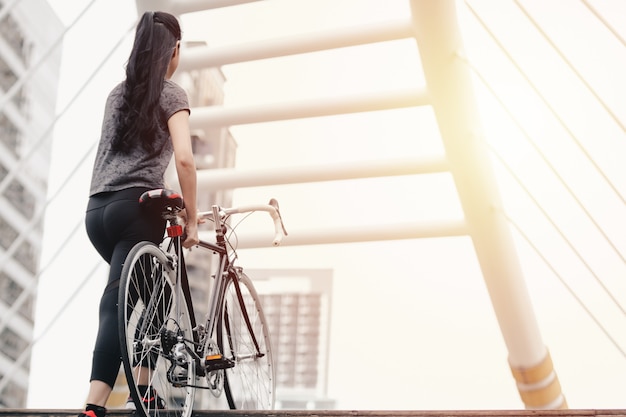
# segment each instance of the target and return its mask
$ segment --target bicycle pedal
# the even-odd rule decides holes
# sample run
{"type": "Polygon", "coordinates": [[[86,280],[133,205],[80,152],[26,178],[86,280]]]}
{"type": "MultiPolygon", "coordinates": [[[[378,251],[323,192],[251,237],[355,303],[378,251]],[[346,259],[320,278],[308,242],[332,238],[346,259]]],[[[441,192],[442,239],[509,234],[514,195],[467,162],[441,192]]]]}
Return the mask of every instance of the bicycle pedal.
{"type": "Polygon", "coordinates": [[[234,367],[235,363],[234,361],[227,358],[220,354],[215,354],[213,355],[206,355],[204,362],[204,369],[208,371],[212,371],[217,370],[230,368],[234,367]]]}

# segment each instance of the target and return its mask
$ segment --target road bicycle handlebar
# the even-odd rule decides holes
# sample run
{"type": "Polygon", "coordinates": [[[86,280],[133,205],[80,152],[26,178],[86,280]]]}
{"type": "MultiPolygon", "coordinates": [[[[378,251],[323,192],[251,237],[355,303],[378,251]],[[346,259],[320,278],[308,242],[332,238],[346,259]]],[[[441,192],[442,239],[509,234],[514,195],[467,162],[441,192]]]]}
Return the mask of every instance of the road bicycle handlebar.
{"type": "MultiPolygon", "coordinates": [[[[281,217],[277,200],[273,198],[266,204],[255,204],[229,208],[225,208],[214,206],[219,214],[220,220],[219,218],[220,223],[232,214],[238,214],[249,213],[257,211],[265,211],[272,217],[275,230],[275,235],[272,242],[273,246],[279,246],[283,238],[288,235],[281,217]]],[[[198,218],[203,219],[216,220],[212,210],[204,212],[198,212],[198,218]]],[[[216,223],[216,227],[222,226],[216,223]]]]}

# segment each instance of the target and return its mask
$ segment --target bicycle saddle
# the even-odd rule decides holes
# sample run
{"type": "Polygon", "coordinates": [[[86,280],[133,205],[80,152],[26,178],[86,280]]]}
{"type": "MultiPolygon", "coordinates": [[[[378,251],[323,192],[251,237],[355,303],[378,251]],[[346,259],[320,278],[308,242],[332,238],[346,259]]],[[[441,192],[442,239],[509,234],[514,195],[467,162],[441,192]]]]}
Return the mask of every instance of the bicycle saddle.
{"type": "Polygon", "coordinates": [[[162,213],[177,213],[184,208],[183,200],[181,195],[171,190],[165,189],[155,189],[144,192],[140,197],[139,200],[140,207],[151,212],[162,213]]]}

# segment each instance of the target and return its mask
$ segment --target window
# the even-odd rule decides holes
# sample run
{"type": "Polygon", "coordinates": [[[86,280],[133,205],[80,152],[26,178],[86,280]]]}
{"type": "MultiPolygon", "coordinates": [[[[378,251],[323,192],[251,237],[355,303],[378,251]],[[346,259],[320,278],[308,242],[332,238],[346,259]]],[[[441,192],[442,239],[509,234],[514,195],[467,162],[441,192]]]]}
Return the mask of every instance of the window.
{"type": "Polygon", "coordinates": [[[28,63],[29,49],[30,49],[21,29],[13,17],[8,13],[0,22],[0,35],[9,45],[18,57],[20,57],[26,66],[28,63]]]}
{"type": "MultiPolygon", "coordinates": [[[[13,180],[8,186],[4,192],[4,198],[28,219],[32,219],[35,213],[36,203],[35,196],[30,193],[20,182],[13,180]]],[[[0,164],[0,178],[5,178],[8,174],[8,170],[0,164]]],[[[41,231],[41,224],[38,224],[36,230],[41,231]]],[[[0,138],[2,134],[1,127],[0,128],[0,138]]],[[[0,246],[2,243],[0,240],[0,246]]]]}
{"type": "MultiPolygon", "coordinates": [[[[0,272],[0,300],[4,301],[8,305],[12,305],[24,291],[23,287],[13,280],[10,276],[3,272],[0,272]]],[[[34,300],[32,295],[29,295],[27,299],[20,305],[18,311],[20,315],[31,323],[33,323],[33,304],[34,300]]]]}
{"type": "MultiPolygon", "coordinates": [[[[3,59],[0,59],[0,86],[5,93],[18,81],[18,76],[14,72],[3,59]]],[[[25,98],[24,89],[20,87],[18,92],[13,95],[12,100],[18,109],[23,110],[25,102],[25,98]]]]}
{"type": "MultiPolygon", "coordinates": [[[[37,253],[31,244],[24,240],[20,245],[16,251],[14,257],[25,269],[32,273],[36,273],[37,263],[36,261],[37,257],[37,253]]],[[[4,249],[8,249],[19,235],[19,234],[5,219],[0,216],[0,244],[4,249]]]]}
{"type": "MultiPolygon", "coordinates": [[[[4,113],[0,113],[0,139],[3,143],[11,152],[14,156],[18,156],[18,148],[20,144],[19,139],[19,131],[12,122],[8,119],[4,113]]],[[[6,175],[3,171],[3,176],[6,175]]],[[[2,61],[0,59],[0,66],[2,61]]]]}
{"type": "Polygon", "coordinates": [[[8,249],[12,243],[17,237],[18,233],[12,226],[8,224],[5,219],[0,216],[0,244],[3,248],[8,249]]]}
{"type": "Polygon", "coordinates": [[[5,355],[11,359],[16,360],[20,357],[23,352],[28,348],[28,343],[23,339],[19,335],[9,328],[5,327],[0,334],[0,349],[5,355]]]}
{"type": "MultiPolygon", "coordinates": [[[[10,203],[27,218],[30,219],[34,216],[36,204],[35,197],[19,182],[17,180],[13,180],[4,192],[5,199],[10,203]]],[[[41,230],[40,224],[38,225],[36,230],[41,230]]]]}
{"type": "MultiPolygon", "coordinates": [[[[26,406],[26,402],[27,392],[24,388],[20,387],[15,384],[8,384],[2,391],[0,394],[0,407],[5,408],[23,408],[26,406]]],[[[0,378],[4,377],[4,375],[0,374],[0,378]]]]}
{"type": "Polygon", "coordinates": [[[38,255],[32,245],[25,240],[17,249],[13,257],[27,270],[33,274],[36,274],[37,270],[37,264],[38,255]]]}

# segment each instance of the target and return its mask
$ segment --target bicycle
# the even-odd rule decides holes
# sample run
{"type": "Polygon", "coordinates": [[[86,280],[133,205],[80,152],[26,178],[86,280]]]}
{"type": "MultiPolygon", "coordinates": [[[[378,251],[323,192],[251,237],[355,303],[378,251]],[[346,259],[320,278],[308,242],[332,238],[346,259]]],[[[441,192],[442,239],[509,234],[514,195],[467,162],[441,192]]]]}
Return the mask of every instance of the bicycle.
{"type": "Polygon", "coordinates": [[[141,241],[130,250],[123,267],[120,284],[118,317],[122,359],[131,397],[140,416],[144,417],[161,415],[189,417],[193,411],[196,389],[206,389],[216,397],[225,396],[229,409],[272,409],[275,396],[275,376],[269,332],[258,295],[251,281],[239,266],[235,266],[236,251],[229,241],[229,219],[232,214],[260,211],[268,212],[274,221],[275,233],[273,245],[278,246],[286,233],[276,200],[272,199],[269,204],[227,208],[214,205],[209,212],[199,213],[199,217],[215,222],[215,242],[200,241],[197,246],[217,255],[218,263],[210,296],[208,313],[203,321],[197,325],[182,250],[183,228],[178,216],[183,207],[182,196],[169,190],[160,189],[146,192],[140,197],[140,205],[147,210],[156,210],[165,218],[167,234],[160,245],[141,241]]]}

